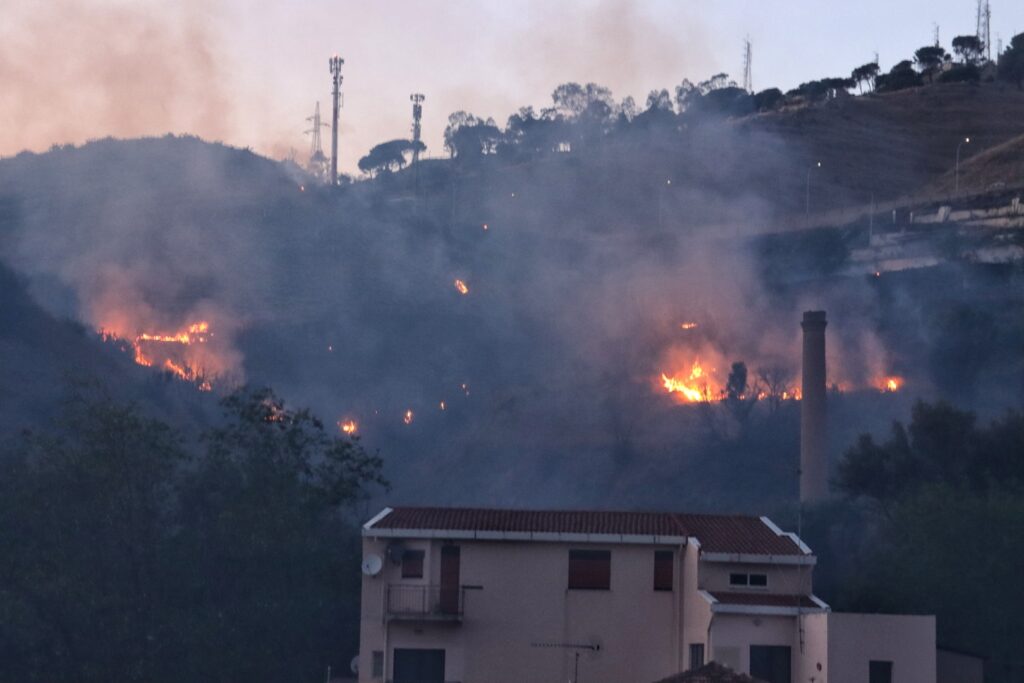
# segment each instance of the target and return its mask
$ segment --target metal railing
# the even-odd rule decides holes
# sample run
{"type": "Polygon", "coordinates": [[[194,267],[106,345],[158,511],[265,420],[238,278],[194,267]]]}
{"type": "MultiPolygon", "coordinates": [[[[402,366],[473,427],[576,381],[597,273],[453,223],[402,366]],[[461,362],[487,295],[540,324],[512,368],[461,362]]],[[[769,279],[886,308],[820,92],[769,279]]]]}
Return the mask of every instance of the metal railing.
{"type": "Polygon", "coordinates": [[[463,613],[464,599],[464,588],[460,586],[390,584],[387,588],[386,605],[388,616],[394,618],[407,618],[460,619],[463,613]]]}

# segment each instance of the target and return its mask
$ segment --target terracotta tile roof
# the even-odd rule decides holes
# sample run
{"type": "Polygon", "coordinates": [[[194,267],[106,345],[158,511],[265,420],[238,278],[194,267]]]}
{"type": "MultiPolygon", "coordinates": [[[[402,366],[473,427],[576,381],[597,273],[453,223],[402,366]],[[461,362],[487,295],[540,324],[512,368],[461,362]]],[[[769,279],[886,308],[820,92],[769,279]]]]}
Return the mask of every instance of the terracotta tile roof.
{"type": "Polygon", "coordinates": [[[679,516],[690,535],[696,537],[704,552],[780,555],[797,555],[802,554],[799,548],[791,538],[778,535],[758,517],[733,515],[706,515],[684,514],[679,516]]]}
{"type": "Polygon", "coordinates": [[[369,529],[559,533],[565,533],[694,537],[699,541],[704,552],[767,555],[803,555],[795,542],[787,536],[781,536],[756,516],[678,514],[674,513],[552,510],[519,510],[509,509],[397,507],[370,524],[369,529]]]}
{"type": "Polygon", "coordinates": [[[784,594],[727,592],[723,591],[710,593],[720,604],[731,605],[781,607],[799,607],[815,609],[820,609],[820,605],[806,595],[784,594]]]}
{"type": "Polygon", "coordinates": [[[661,513],[592,511],[489,509],[481,508],[404,508],[397,508],[375,524],[373,528],[410,529],[427,529],[473,531],[579,533],[588,534],[619,534],[685,536],[686,532],[674,516],[661,513]]]}

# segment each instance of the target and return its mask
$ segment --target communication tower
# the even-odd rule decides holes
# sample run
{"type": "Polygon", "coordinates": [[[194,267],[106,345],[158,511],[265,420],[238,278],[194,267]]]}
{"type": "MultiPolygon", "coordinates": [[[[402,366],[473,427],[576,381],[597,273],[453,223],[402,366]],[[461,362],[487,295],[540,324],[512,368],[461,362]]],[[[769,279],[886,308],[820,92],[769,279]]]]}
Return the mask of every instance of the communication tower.
{"type": "Polygon", "coordinates": [[[991,10],[989,0],[977,0],[976,23],[976,36],[981,46],[986,52],[988,60],[991,60],[990,30],[991,16],[991,10]]]}
{"type": "Polygon", "coordinates": [[[321,128],[328,125],[321,120],[319,102],[316,102],[315,111],[313,116],[307,118],[306,120],[312,123],[312,127],[303,133],[311,136],[311,150],[308,165],[310,170],[318,177],[322,179],[325,178],[327,169],[327,159],[324,154],[322,149],[321,128]]]}
{"type": "Polygon", "coordinates": [[[753,93],[752,74],[752,45],[748,35],[744,40],[744,64],[743,89],[749,93],[753,93]]]}
{"type": "Polygon", "coordinates": [[[421,139],[421,129],[422,103],[425,99],[425,95],[418,93],[410,94],[410,99],[413,103],[413,110],[412,139],[414,144],[412,160],[413,165],[417,163],[419,159],[419,143],[421,139]]]}
{"type": "Polygon", "coordinates": [[[338,129],[340,98],[340,89],[343,78],[341,74],[341,68],[345,61],[337,55],[330,57],[329,64],[333,84],[332,93],[333,101],[332,124],[332,150],[331,159],[330,182],[333,185],[337,185],[338,175],[337,169],[338,165],[338,158],[337,154],[338,144],[338,129]]]}

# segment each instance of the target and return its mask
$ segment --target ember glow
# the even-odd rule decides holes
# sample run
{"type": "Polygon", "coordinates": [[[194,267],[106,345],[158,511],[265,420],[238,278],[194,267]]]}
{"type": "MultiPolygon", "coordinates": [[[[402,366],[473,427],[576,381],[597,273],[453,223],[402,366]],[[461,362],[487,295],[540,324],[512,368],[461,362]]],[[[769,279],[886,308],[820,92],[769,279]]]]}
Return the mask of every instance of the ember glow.
{"type": "Polygon", "coordinates": [[[358,424],[354,419],[348,418],[343,418],[337,422],[340,431],[347,435],[352,435],[356,433],[358,429],[358,424]]]}
{"type": "Polygon", "coordinates": [[[463,280],[459,279],[455,279],[454,284],[455,288],[458,290],[460,294],[465,295],[469,293],[469,288],[463,280]]]}

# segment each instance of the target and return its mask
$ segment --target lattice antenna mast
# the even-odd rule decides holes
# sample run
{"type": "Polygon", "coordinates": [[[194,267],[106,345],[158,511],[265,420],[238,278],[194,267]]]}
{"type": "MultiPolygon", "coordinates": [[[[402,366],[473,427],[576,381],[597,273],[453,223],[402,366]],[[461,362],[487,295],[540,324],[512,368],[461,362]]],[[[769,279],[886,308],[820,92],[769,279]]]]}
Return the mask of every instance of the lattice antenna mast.
{"type": "Polygon", "coordinates": [[[991,10],[989,0],[977,0],[976,23],[976,36],[983,49],[986,50],[987,59],[991,60],[990,30],[991,14],[991,10]]]}
{"type": "Polygon", "coordinates": [[[305,119],[306,121],[311,122],[312,127],[303,133],[311,136],[311,158],[325,158],[323,154],[321,130],[322,127],[328,127],[327,123],[322,121],[319,107],[319,103],[317,100],[314,115],[305,119]]]}
{"type": "Polygon", "coordinates": [[[748,35],[744,40],[744,65],[743,86],[744,90],[750,93],[753,93],[752,75],[752,45],[748,35]]]}
{"type": "Polygon", "coordinates": [[[413,112],[412,138],[414,145],[412,160],[413,165],[419,162],[419,143],[421,139],[421,129],[422,103],[425,99],[425,95],[418,93],[410,94],[410,99],[413,104],[412,114],[413,112]]]}
{"type": "Polygon", "coordinates": [[[941,47],[940,40],[940,28],[937,23],[933,23],[933,29],[934,47],[941,47]]]}
{"type": "Polygon", "coordinates": [[[332,185],[337,185],[338,175],[337,169],[338,165],[338,129],[340,98],[340,91],[343,78],[341,74],[341,68],[344,63],[343,59],[336,55],[329,59],[329,64],[333,87],[332,90],[333,106],[332,119],[332,141],[331,160],[330,181],[332,185]]]}

